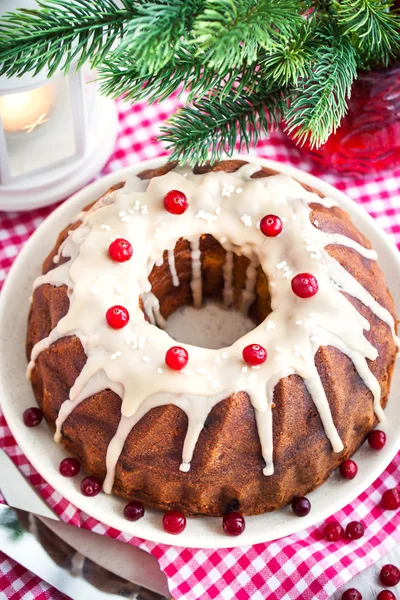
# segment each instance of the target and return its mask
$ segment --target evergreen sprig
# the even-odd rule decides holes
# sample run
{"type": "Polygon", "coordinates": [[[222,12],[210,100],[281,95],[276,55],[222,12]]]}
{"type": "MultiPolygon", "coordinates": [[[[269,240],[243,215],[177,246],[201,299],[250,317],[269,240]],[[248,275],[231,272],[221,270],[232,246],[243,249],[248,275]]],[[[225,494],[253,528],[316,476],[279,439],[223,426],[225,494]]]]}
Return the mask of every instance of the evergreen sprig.
{"type": "Polygon", "coordinates": [[[285,114],[286,128],[300,144],[308,140],[311,147],[320,145],[326,142],[330,132],[335,132],[346,112],[347,105],[346,101],[350,96],[352,84],[356,76],[356,50],[351,44],[348,38],[339,36],[335,28],[329,25],[318,31],[318,35],[329,41],[329,45],[316,48],[316,54],[311,64],[308,68],[309,74],[300,78],[298,84],[293,88],[289,107],[285,114]]]}
{"type": "Polygon", "coordinates": [[[102,0],[95,5],[89,0],[38,0],[38,10],[23,9],[4,15],[0,24],[0,75],[19,76],[31,71],[36,74],[43,69],[48,69],[50,77],[58,68],[67,72],[76,58],[78,68],[88,60],[93,67],[102,62],[116,40],[122,37],[124,24],[135,15],[134,3],[129,0],[122,0],[123,8],[119,8],[113,0],[102,0]]]}
{"type": "Polygon", "coordinates": [[[359,52],[361,58],[368,64],[371,60],[378,63],[389,64],[390,60],[400,58],[400,41],[399,37],[400,25],[400,14],[391,11],[392,3],[379,0],[348,0],[344,2],[339,2],[335,0],[332,4],[332,9],[336,20],[345,36],[350,36],[352,43],[359,52]]]}
{"type": "Polygon", "coordinates": [[[65,72],[86,62],[98,68],[101,93],[114,97],[122,95],[133,102],[145,99],[151,102],[161,101],[176,92],[185,94],[186,105],[171,118],[161,137],[171,151],[174,159],[204,162],[210,149],[213,160],[232,153],[238,140],[240,147],[248,148],[281,122],[301,144],[306,140],[317,147],[337,128],[346,111],[352,84],[357,75],[357,70],[387,65],[400,58],[400,14],[393,6],[394,0],[95,0],[38,0],[38,10],[18,10],[3,17],[0,26],[0,74],[10,76],[47,69],[50,75],[60,68],[65,72]]]}
{"type": "Polygon", "coordinates": [[[185,37],[193,26],[194,17],[203,4],[202,0],[175,0],[174,4],[165,0],[155,2],[148,2],[140,4],[136,8],[137,14],[128,22],[125,35],[118,49],[114,54],[117,56],[121,53],[129,54],[130,57],[134,57],[138,68],[139,76],[146,76],[155,74],[169,63],[174,60],[175,54],[181,46],[185,47],[185,37]]]}
{"type": "Polygon", "coordinates": [[[205,9],[197,18],[194,23],[193,30],[198,55],[208,67],[225,69],[231,67],[237,67],[245,63],[249,65],[256,63],[259,50],[264,49],[271,50],[277,41],[282,39],[301,24],[302,18],[299,12],[299,4],[290,0],[260,0],[256,2],[250,2],[246,0],[209,0],[205,4],[205,9]]]}
{"type": "Polygon", "coordinates": [[[160,139],[166,142],[167,149],[171,151],[171,159],[183,162],[187,161],[192,165],[206,162],[209,158],[213,163],[224,154],[231,156],[235,150],[237,138],[239,139],[239,151],[244,148],[248,150],[252,145],[256,145],[261,134],[267,134],[279,124],[285,107],[284,96],[277,90],[266,92],[254,92],[250,94],[243,93],[238,97],[232,93],[225,97],[222,104],[217,103],[211,95],[205,96],[184,109],[179,111],[170,118],[168,128],[162,128],[162,134],[160,139]]]}

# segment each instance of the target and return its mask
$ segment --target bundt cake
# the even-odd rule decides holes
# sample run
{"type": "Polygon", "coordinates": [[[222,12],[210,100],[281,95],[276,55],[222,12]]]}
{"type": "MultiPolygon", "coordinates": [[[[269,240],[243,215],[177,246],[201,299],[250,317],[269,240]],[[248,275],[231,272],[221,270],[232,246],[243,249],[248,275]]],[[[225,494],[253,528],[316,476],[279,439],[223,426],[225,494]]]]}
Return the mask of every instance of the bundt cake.
{"type": "Polygon", "coordinates": [[[384,413],[397,349],[395,306],[370,244],[333,200],[288,176],[243,161],[233,160],[192,170],[169,163],[158,169],[145,171],[116,186],[80,214],[78,220],[64,229],[43,266],[43,274],[35,280],[27,337],[28,369],[36,399],[56,437],[90,474],[104,481],[102,489],[162,510],[177,508],[190,515],[219,515],[234,509],[250,515],[276,510],[320,485],[341,462],[353,454],[384,413]],[[251,315],[255,328],[230,346],[217,350],[178,344],[163,329],[169,316],[182,305],[200,306],[205,299],[214,299],[251,315]]]}

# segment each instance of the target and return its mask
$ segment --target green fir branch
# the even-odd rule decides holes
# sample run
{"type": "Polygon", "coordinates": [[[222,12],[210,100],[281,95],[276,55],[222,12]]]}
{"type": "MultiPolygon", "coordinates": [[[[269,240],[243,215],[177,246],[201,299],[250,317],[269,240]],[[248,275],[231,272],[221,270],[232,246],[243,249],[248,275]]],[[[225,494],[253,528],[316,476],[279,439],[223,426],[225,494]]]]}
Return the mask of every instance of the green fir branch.
{"type": "Polygon", "coordinates": [[[400,16],[389,0],[95,0],[39,0],[37,10],[19,10],[3,17],[0,27],[0,75],[11,76],[48,69],[50,75],[60,68],[66,73],[73,66],[88,62],[99,69],[101,92],[112,97],[124,96],[133,102],[141,100],[160,101],[177,92],[185,99],[187,106],[170,119],[170,126],[162,135],[175,159],[205,162],[210,148],[213,160],[234,151],[237,136],[244,149],[255,143],[284,117],[286,128],[301,143],[308,139],[312,145],[321,145],[337,127],[346,111],[347,100],[358,68],[370,68],[380,64],[389,64],[400,56],[400,16]]]}
{"type": "Polygon", "coordinates": [[[122,0],[123,8],[119,8],[113,0],[102,0],[96,4],[95,11],[91,0],[38,0],[38,10],[21,9],[3,16],[0,25],[0,75],[22,75],[28,72],[36,74],[44,68],[48,69],[50,77],[58,68],[67,72],[73,61],[77,58],[79,67],[88,60],[93,67],[101,63],[115,41],[122,36],[125,25],[136,13],[131,0],[122,0]]]}
{"type": "Polygon", "coordinates": [[[237,141],[240,150],[244,148],[248,151],[251,146],[256,146],[261,135],[266,135],[279,125],[284,109],[285,103],[282,95],[277,89],[268,93],[254,93],[247,95],[243,93],[238,97],[225,97],[223,104],[216,103],[212,97],[206,97],[180,110],[167,121],[167,126],[161,129],[162,134],[160,140],[166,143],[167,150],[171,150],[171,159],[183,162],[188,161],[192,166],[196,163],[203,164],[209,159],[213,162],[221,159],[223,155],[232,156],[237,141]]]}
{"type": "Polygon", "coordinates": [[[172,62],[162,67],[156,74],[148,75],[141,75],[136,64],[132,61],[129,53],[123,52],[110,56],[110,60],[106,59],[99,69],[100,93],[115,98],[122,96],[127,100],[137,102],[145,99],[150,103],[164,100],[172,94],[180,87],[183,92],[192,79],[198,79],[201,75],[202,67],[197,65],[189,57],[187,61],[181,61],[176,64],[172,62]]]}
{"type": "Polygon", "coordinates": [[[309,22],[307,20],[296,34],[290,39],[284,42],[278,42],[275,46],[273,51],[266,53],[260,62],[260,66],[262,81],[271,81],[278,85],[285,86],[294,85],[308,73],[310,64],[315,60],[318,46],[313,38],[313,32],[309,22]]]}
{"type": "Polygon", "coordinates": [[[335,132],[347,110],[347,100],[350,96],[352,83],[356,77],[356,51],[347,38],[338,36],[335,28],[327,25],[319,33],[326,41],[328,45],[319,47],[314,63],[310,67],[309,74],[301,80],[291,93],[289,107],[285,116],[286,130],[302,145],[307,139],[312,147],[318,147],[325,143],[331,133],[335,132]]]}
{"type": "Polygon", "coordinates": [[[250,90],[259,83],[260,76],[254,73],[254,69],[250,67],[245,69],[218,70],[205,67],[194,58],[192,54],[185,50],[179,50],[179,57],[165,65],[156,74],[146,75],[141,75],[136,64],[132,62],[130,52],[121,52],[111,55],[99,68],[100,91],[105,95],[115,98],[122,96],[127,100],[134,102],[146,100],[150,103],[161,102],[179,89],[180,94],[185,93],[189,102],[202,97],[206,94],[213,93],[212,99],[221,101],[228,95],[232,93],[237,96],[245,90],[250,90]]]}
{"type": "Polygon", "coordinates": [[[302,22],[300,1],[294,0],[281,0],[277,2],[273,0],[206,0],[205,10],[194,21],[193,32],[199,58],[211,68],[235,68],[245,63],[251,65],[256,62],[259,49],[271,49],[276,41],[286,35],[294,28],[298,28],[302,22]]]}
{"type": "Polygon", "coordinates": [[[174,60],[175,54],[184,41],[193,24],[194,18],[204,4],[204,0],[176,0],[172,3],[167,0],[160,0],[156,2],[144,2],[136,7],[137,13],[129,22],[122,42],[116,52],[116,56],[120,53],[127,53],[134,58],[137,65],[138,76],[153,75],[169,63],[174,60]]]}
{"type": "Polygon", "coordinates": [[[373,62],[387,65],[391,59],[400,58],[400,16],[398,12],[390,10],[393,6],[393,2],[387,2],[380,0],[343,0],[339,2],[335,0],[332,3],[332,12],[344,35],[348,36],[355,48],[359,51],[364,62],[373,62]]]}

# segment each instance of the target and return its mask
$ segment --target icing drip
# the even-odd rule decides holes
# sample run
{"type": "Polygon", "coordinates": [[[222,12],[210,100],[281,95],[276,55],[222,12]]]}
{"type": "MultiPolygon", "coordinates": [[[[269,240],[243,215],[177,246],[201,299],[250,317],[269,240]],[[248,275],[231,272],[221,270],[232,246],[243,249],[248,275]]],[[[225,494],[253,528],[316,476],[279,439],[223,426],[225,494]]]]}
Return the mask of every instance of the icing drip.
{"type": "Polygon", "coordinates": [[[234,264],[233,259],[233,252],[228,250],[226,253],[223,269],[224,288],[223,289],[223,298],[224,304],[228,307],[232,305],[233,301],[233,286],[232,288],[233,280],[233,268],[234,264]]]}
{"type": "Polygon", "coordinates": [[[201,257],[200,246],[200,238],[196,236],[191,242],[192,276],[190,286],[192,291],[193,299],[193,306],[198,309],[202,303],[202,285],[201,266],[200,255],[201,257]]]}
{"type": "Polygon", "coordinates": [[[80,402],[104,389],[111,389],[122,398],[121,420],[107,451],[107,474],[103,489],[111,492],[118,458],[133,426],[153,407],[174,404],[187,414],[188,424],[182,455],[181,472],[187,472],[204,422],[215,404],[240,391],[247,391],[254,409],[266,476],[273,473],[273,390],[280,379],[295,373],[302,377],[321,418],[325,432],[335,453],[343,448],[330,410],[329,403],[315,365],[315,354],[321,346],[333,346],[349,357],[362,380],[373,396],[375,413],[382,420],[379,383],[370,371],[367,361],[377,359],[377,351],[363,334],[371,326],[341,291],[358,299],[395,332],[394,318],[325,249],[332,244],[347,246],[369,260],[376,260],[376,253],[342,235],[324,233],[310,223],[310,202],[333,206],[331,199],[321,199],[287,176],[277,175],[262,179],[250,179],[259,165],[249,164],[234,173],[215,172],[197,176],[184,166],[147,182],[133,178],[128,186],[105,197],[82,216],[82,226],[70,233],[57,254],[71,259],[36,280],[35,287],[47,283],[69,286],[70,309],[49,336],[33,348],[29,371],[41,352],[61,336],[78,335],[87,356],[87,361],[60,410],[57,421],[56,439],[60,439],[63,423],[80,402]],[[209,349],[183,344],[189,355],[189,364],[181,371],[173,371],[164,364],[165,353],[175,342],[162,328],[165,324],[148,278],[153,266],[161,264],[166,249],[174,286],[177,282],[173,251],[178,238],[190,241],[192,266],[191,287],[194,307],[202,305],[201,257],[199,244],[202,234],[211,234],[226,251],[223,273],[224,284],[223,299],[227,307],[233,303],[233,254],[243,255],[249,259],[241,307],[246,312],[253,301],[258,263],[268,279],[272,311],[265,321],[225,349],[209,349]],[[318,278],[319,292],[309,299],[298,298],[291,292],[291,278],[301,272],[314,274],[318,278]],[[135,250],[131,259],[116,266],[106,253],[111,237],[131,240],[135,250]],[[172,189],[181,190],[188,197],[189,209],[180,216],[166,214],[161,199],[172,189]],[[108,308],[116,303],[125,306],[130,314],[129,324],[119,331],[107,326],[104,316],[108,308]],[[278,238],[266,238],[256,226],[265,214],[277,214],[285,225],[278,238]],[[267,351],[268,359],[255,368],[243,364],[242,349],[249,344],[261,344],[267,351]],[[140,296],[149,324],[138,304],[140,296]]]}
{"type": "Polygon", "coordinates": [[[142,295],[143,304],[145,313],[148,317],[152,325],[156,325],[164,330],[166,322],[164,318],[161,314],[160,309],[160,304],[158,299],[152,292],[148,292],[142,295]]]}
{"type": "Polygon", "coordinates": [[[176,269],[175,262],[174,250],[172,249],[173,250],[168,250],[168,261],[172,279],[173,285],[177,288],[180,284],[176,269]]]}
{"type": "Polygon", "coordinates": [[[246,273],[246,277],[245,288],[242,292],[241,310],[244,314],[248,314],[249,309],[251,305],[255,298],[255,294],[254,292],[256,283],[257,273],[256,268],[257,262],[253,257],[247,268],[246,273]]]}

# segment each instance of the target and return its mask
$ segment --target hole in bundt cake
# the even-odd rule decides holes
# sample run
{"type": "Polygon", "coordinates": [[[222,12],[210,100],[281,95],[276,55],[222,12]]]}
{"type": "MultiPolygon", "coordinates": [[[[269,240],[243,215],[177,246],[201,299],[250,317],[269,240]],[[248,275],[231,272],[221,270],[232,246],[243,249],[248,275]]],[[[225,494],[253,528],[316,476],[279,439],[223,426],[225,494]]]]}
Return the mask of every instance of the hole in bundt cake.
{"type": "Polygon", "coordinates": [[[256,256],[250,259],[233,251],[226,251],[214,237],[208,234],[190,242],[182,238],[177,241],[174,250],[164,251],[163,264],[153,267],[149,277],[152,288],[152,292],[143,294],[140,301],[147,318],[156,325],[165,329],[175,340],[209,348],[219,348],[230,345],[265,319],[271,311],[268,282],[256,256]]]}

